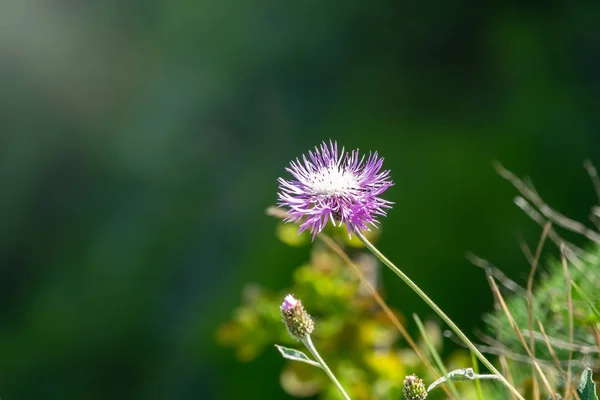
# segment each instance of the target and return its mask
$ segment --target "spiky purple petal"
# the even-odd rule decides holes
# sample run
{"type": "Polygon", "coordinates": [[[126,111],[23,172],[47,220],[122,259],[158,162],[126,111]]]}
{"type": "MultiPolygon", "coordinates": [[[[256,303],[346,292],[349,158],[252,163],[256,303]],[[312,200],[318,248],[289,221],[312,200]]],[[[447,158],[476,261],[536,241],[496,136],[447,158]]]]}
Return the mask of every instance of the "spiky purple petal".
{"type": "Polygon", "coordinates": [[[384,216],[393,203],[378,197],[393,184],[389,177],[389,170],[381,171],[383,160],[376,152],[360,157],[358,149],[346,153],[343,148],[338,152],[337,142],[330,141],[329,145],[324,142],[312,152],[302,156],[302,162],[298,159],[292,161],[286,170],[294,178],[290,180],[279,178],[278,206],[287,208],[289,215],[285,222],[300,222],[299,233],[309,229],[314,238],[326,225],[329,220],[338,225],[345,223],[349,234],[358,230],[369,230],[369,225],[376,226],[378,216],[384,216]]]}

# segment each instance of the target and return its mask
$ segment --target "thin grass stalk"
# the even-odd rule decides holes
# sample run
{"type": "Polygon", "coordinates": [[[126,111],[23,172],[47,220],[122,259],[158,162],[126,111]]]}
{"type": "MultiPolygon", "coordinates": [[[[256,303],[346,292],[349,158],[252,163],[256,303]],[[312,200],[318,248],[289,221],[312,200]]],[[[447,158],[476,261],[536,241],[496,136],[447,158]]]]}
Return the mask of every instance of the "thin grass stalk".
{"type": "MultiPolygon", "coordinates": [[[[402,324],[398,318],[378,292],[364,275],[360,269],[351,259],[341,247],[329,236],[321,232],[316,236],[321,240],[333,251],[338,255],[357,277],[362,284],[364,284],[371,295],[406,341],[428,369],[435,376],[439,375],[440,373],[423,354],[416,343],[402,324]]],[[[442,387],[446,394],[450,399],[454,399],[453,394],[446,387],[442,387]]]]}
{"type": "Polygon", "coordinates": [[[345,400],[350,400],[350,398],[342,386],[328,366],[322,358],[316,349],[311,339],[310,335],[306,335],[302,340],[303,343],[318,362],[327,375],[341,393],[345,400]]]}
{"type": "MultiPolygon", "coordinates": [[[[364,284],[371,295],[403,337],[415,353],[434,376],[441,374],[423,354],[408,332],[395,314],[386,303],[382,297],[366,278],[362,272],[341,247],[333,239],[321,231],[317,236],[322,241],[335,253],[340,257],[357,277],[362,284],[364,284]]],[[[284,219],[288,216],[288,212],[275,207],[270,207],[266,209],[266,214],[280,219],[284,219]]],[[[441,387],[450,399],[454,399],[454,397],[447,387],[441,387]]]]}
{"type": "MultiPolygon", "coordinates": [[[[551,226],[551,222],[547,222],[545,225],[537,247],[536,252],[531,263],[531,267],[527,282],[526,290],[528,321],[528,326],[530,333],[530,347],[534,358],[535,356],[535,339],[533,335],[533,283],[535,275],[542,249],[551,226]]],[[[539,384],[534,366],[532,366],[532,382],[534,399],[539,399],[539,384]]]]}
{"type": "Polygon", "coordinates": [[[571,281],[565,256],[564,252],[566,247],[563,244],[561,247],[561,262],[563,269],[564,276],[565,280],[565,284],[567,292],[567,305],[569,321],[569,348],[567,370],[566,384],[565,393],[565,400],[569,400],[570,389],[571,385],[571,362],[573,353],[572,348],[574,337],[573,303],[572,300],[571,281]]]}
{"type": "MultiPolygon", "coordinates": [[[[442,360],[439,354],[435,348],[428,335],[422,322],[416,313],[412,315],[429,351],[435,362],[442,373],[442,376],[447,376],[448,372],[444,365],[442,360]]],[[[453,395],[460,399],[460,395],[453,381],[449,379],[447,382],[453,395]]]]}
{"type": "Polygon", "coordinates": [[[546,333],[542,323],[540,319],[537,319],[537,322],[549,352],[551,356],[558,371],[566,378],[567,374],[566,373],[562,367],[554,350],[551,343],[549,338],[546,333]]]}
{"type": "Polygon", "coordinates": [[[557,400],[557,399],[547,378],[543,371],[531,352],[528,345],[520,331],[502,296],[493,278],[488,277],[493,292],[498,299],[501,305],[503,310],[507,317],[513,329],[517,334],[520,341],[530,358],[541,378],[548,391],[550,396],[553,400],[557,400]]]}
{"type": "MultiPolygon", "coordinates": [[[[474,372],[479,375],[479,366],[478,361],[475,355],[471,350],[470,354],[474,372]]],[[[478,400],[483,400],[483,394],[481,385],[480,381],[477,379],[475,381],[475,386],[478,400]]]]}
{"type": "Polygon", "coordinates": [[[458,327],[441,309],[434,301],[429,298],[426,293],[421,290],[406,274],[399,269],[388,259],[360,232],[355,233],[363,242],[370,251],[375,255],[398,276],[416,293],[431,307],[465,344],[490,371],[500,376],[500,380],[521,400],[525,400],[523,396],[519,393],[515,387],[509,383],[506,379],[492,364],[467,337],[458,327]]]}

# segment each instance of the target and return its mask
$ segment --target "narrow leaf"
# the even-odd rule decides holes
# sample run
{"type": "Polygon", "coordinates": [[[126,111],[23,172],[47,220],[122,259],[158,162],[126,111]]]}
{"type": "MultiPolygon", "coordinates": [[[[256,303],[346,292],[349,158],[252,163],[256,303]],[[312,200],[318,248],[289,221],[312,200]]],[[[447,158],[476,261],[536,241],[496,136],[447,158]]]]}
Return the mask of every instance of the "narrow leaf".
{"type": "Polygon", "coordinates": [[[285,347],[279,345],[275,345],[275,346],[284,358],[295,361],[303,362],[316,367],[321,367],[320,364],[312,360],[306,355],[301,351],[285,347]]]}

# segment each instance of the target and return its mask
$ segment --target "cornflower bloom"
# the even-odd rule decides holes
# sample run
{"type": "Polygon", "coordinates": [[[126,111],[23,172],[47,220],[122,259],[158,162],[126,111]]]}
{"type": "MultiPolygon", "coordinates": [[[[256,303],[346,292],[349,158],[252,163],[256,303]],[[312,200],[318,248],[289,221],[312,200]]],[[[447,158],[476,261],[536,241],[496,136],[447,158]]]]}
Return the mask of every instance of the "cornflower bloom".
{"type": "Polygon", "coordinates": [[[384,216],[393,203],[378,197],[393,184],[389,177],[389,170],[380,171],[384,160],[376,152],[360,157],[358,149],[346,153],[343,147],[339,153],[337,143],[330,141],[329,145],[324,142],[312,152],[302,156],[302,163],[297,157],[286,170],[295,179],[287,180],[279,177],[278,207],[287,207],[289,216],[284,221],[289,222],[301,222],[299,233],[309,229],[314,237],[323,230],[330,218],[335,226],[345,223],[350,237],[352,232],[370,229],[368,225],[377,226],[377,216],[384,216]]]}

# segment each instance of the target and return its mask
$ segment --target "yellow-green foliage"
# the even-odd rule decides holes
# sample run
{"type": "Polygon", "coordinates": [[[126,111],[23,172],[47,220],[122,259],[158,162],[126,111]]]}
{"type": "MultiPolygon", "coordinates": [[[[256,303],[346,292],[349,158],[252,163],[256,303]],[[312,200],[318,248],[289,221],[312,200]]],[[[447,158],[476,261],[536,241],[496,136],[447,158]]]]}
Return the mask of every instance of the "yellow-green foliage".
{"type": "MultiPolygon", "coordinates": [[[[251,361],[265,351],[277,351],[272,345],[279,344],[305,351],[302,345],[289,337],[280,316],[279,307],[285,295],[291,293],[302,301],[306,309],[315,321],[313,341],[352,399],[401,399],[404,376],[415,372],[429,382],[436,378],[430,375],[414,352],[408,348],[393,325],[345,264],[320,241],[315,241],[312,248],[310,260],[293,271],[293,283],[290,287],[277,293],[270,293],[255,285],[248,286],[244,292],[243,303],[235,310],[232,320],[220,328],[217,336],[220,343],[234,348],[237,358],[243,361],[251,361]]],[[[324,399],[337,399],[339,395],[320,369],[301,363],[286,361],[280,376],[283,388],[292,395],[303,396],[318,394],[324,399]]],[[[360,242],[348,241],[345,231],[330,229],[338,242],[351,250],[351,256],[376,285],[379,266],[377,260],[358,248],[360,242]]],[[[309,242],[295,234],[296,227],[280,225],[278,229],[278,238],[291,245],[302,245],[309,242]]],[[[428,323],[427,328],[437,347],[441,349],[442,341],[441,330],[436,324],[428,323]]],[[[458,353],[449,362],[451,366],[461,367],[470,366],[470,361],[466,353],[458,353]]],[[[437,390],[430,398],[443,398],[443,391],[437,390]]],[[[464,390],[471,391],[474,385],[464,384],[464,390]]],[[[403,317],[397,312],[401,322],[403,317]]]]}

